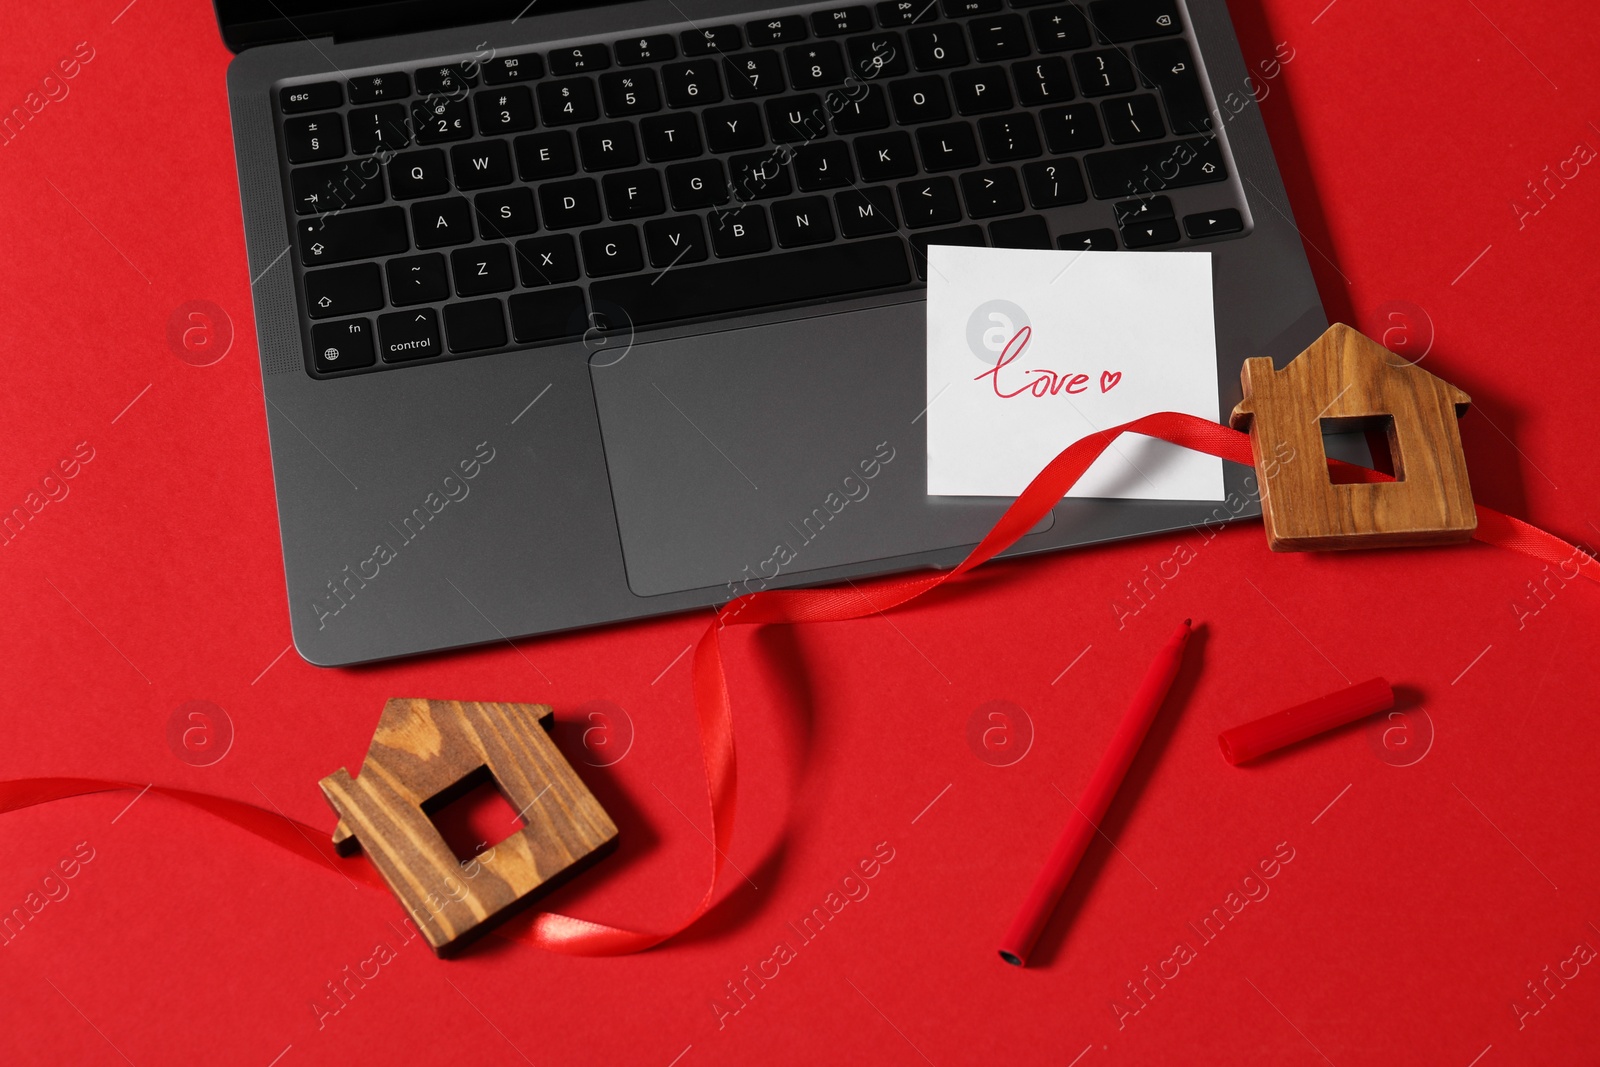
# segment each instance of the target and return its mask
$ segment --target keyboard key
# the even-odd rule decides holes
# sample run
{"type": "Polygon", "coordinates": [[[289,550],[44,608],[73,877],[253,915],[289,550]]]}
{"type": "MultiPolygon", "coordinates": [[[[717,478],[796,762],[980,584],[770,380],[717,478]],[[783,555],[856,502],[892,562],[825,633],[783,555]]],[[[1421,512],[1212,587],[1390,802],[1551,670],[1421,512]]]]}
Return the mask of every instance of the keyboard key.
{"type": "Polygon", "coordinates": [[[769,151],[730,156],[728,160],[730,183],[735,197],[742,201],[771,198],[790,195],[792,188],[788,171],[777,154],[769,151]]]}
{"type": "Polygon", "coordinates": [[[365,108],[352,109],[348,115],[350,145],[353,152],[359,155],[376,153],[381,149],[396,150],[406,147],[410,142],[410,129],[405,105],[400,104],[389,104],[365,108]]]}
{"type": "Polygon", "coordinates": [[[941,5],[946,18],[955,18],[994,14],[1003,10],[1003,3],[999,0],[943,0],[941,5]]]}
{"type": "Polygon", "coordinates": [[[908,72],[909,68],[905,46],[899,34],[890,32],[852,38],[845,42],[852,71],[859,78],[866,81],[882,78],[898,77],[908,72]]]}
{"type": "Polygon", "coordinates": [[[482,69],[483,82],[487,85],[494,86],[534,80],[542,76],[544,72],[543,59],[537,53],[526,53],[521,55],[499,56],[491,59],[484,63],[482,69]]]}
{"type": "Polygon", "coordinates": [[[394,363],[418,360],[442,355],[444,351],[434,310],[428,307],[412,311],[392,313],[378,317],[379,338],[384,363],[394,363]]]}
{"type": "Polygon", "coordinates": [[[972,42],[973,53],[979,62],[991,62],[1004,59],[1012,59],[1027,55],[1031,50],[1023,17],[1014,13],[972,20],[967,26],[972,42]]]}
{"type": "Polygon", "coordinates": [[[719,103],[723,98],[723,91],[718,70],[718,60],[711,57],[668,65],[661,70],[667,102],[670,107],[680,108],[696,105],[719,103]]]}
{"type": "Polygon", "coordinates": [[[761,51],[723,58],[724,70],[729,97],[746,98],[770,95],[784,91],[785,87],[781,61],[776,51],[761,51]]]}
{"type": "Polygon", "coordinates": [[[386,265],[391,303],[398,307],[447,300],[450,293],[445,257],[437,252],[423,255],[390,259],[386,265]]]}
{"type": "Polygon", "coordinates": [[[1200,82],[1199,73],[1187,42],[1180,37],[1135,46],[1133,52],[1134,62],[1143,78],[1159,87],[1173,131],[1177,133],[1202,133],[1212,129],[1213,119],[1200,82]]]}
{"type": "Polygon", "coordinates": [[[721,162],[716,159],[705,159],[666,167],[666,179],[672,206],[676,211],[688,211],[728,203],[729,193],[721,162]]]}
{"type": "Polygon", "coordinates": [[[810,142],[827,134],[827,113],[819,96],[815,94],[804,94],[765,101],[768,124],[775,143],[810,142]]]}
{"type": "Polygon", "coordinates": [[[362,76],[351,78],[348,83],[348,96],[351,104],[367,104],[402,99],[409,96],[411,92],[411,84],[408,75],[400,72],[389,72],[382,74],[362,76]]]}
{"type": "Polygon", "coordinates": [[[946,119],[951,115],[950,101],[942,78],[935,76],[904,79],[892,82],[889,87],[896,120],[901,126],[946,119]]]}
{"type": "Polygon", "coordinates": [[[655,163],[688,158],[700,155],[703,149],[698,124],[692,113],[653,117],[642,120],[639,124],[646,160],[655,163]]]}
{"type": "Polygon", "coordinates": [[[1038,133],[1032,115],[1027,112],[1009,115],[988,117],[980,120],[979,129],[986,159],[993,163],[1038,157],[1042,152],[1038,133]]]}
{"type": "Polygon", "coordinates": [[[466,249],[459,249],[451,253],[451,271],[455,278],[457,295],[464,297],[507,291],[515,286],[509,247],[503,244],[489,244],[466,249]]]}
{"type": "Polygon", "coordinates": [[[666,210],[660,175],[655,170],[637,170],[606,175],[602,180],[602,189],[609,217],[613,220],[631,219],[661,214],[666,210]]]}
{"type": "Polygon", "coordinates": [[[345,212],[299,222],[297,226],[302,264],[308,267],[390,255],[405,251],[409,246],[406,230],[404,209],[397,207],[383,207],[363,211],[345,212]]]}
{"type": "Polygon", "coordinates": [[[1241,214],[1238,210],[1229,208],[1215,211],[1188,215],[1183,219],[1184,229],[1190,238],[1198,239],[1242,232],[1244,227],[1241,214]]]}
{"type": "Polygon", "coordinates": [[[418,69],[413,74],[417,92],[425,96],[462,98],[469,88],[477,83],[477,63],[465,62],[418,69]]]}
{"type": "Polygon", "coordinates": [[[772,223],[780,248],[791,248],[829,242],[834,239],[834,230],[826,197],[816,196],[783,201],[772,205],[772,223]]]}
{"type": "Polygon", "coordinates": [[[592,172],[618,168],[636,166],[639,161],[639,153],[633,126],[625,121],[587,126],[577,131],[579,153],[585,170],[592,172]]]}
{"type": "Polygon", "coordinates": [[[311,327],[313,362],[316,369],[323,374],[372,366],[377,362],[370,321],[364,318],[341,322],[318,323],[311,327]]]}
{"type": "Polygon", "coordinates": [[[957,122],[948,124],[923,128],[917,131],[917,138],[924,169],[929,172],[935,172],[972,167],[979,163],[978,149],[974,139],[971,127],[964,123],[957,122]]]}
{"type": "Polygon", "coordinates": [[[291,163],[303,163],[337,158],[345,154],[346,146],[342,122],[337,112],[285,120],[284,137],[287,157],[291,163]]]}
{"type": "Polygon", "coordinates": [[[504,134],[532,129],[536,124],[532,91],[526,86],[513,85],[499,90],[479,90],[473,98],[478,128],[483,135],[504,134]]]}
{"type": "Polygon", "coordinates": [[[803,192],[840,187],[853,183],[854,177],[847,143],[835,140],[827,140],[799,146],[795,151],[793,159],[796,184],[803,192]]]}
{"type": "Polygon", "coordinates": [[[1023,106],[1035,107],[1071,100],[1075,94],[1066,61],[1060,56],[1014,63],[1011,70],[1016,83],[1018,99],[1023,106]]]}
{"type": "Polygon", "coordinates": [[[773,247],[765,211],[759,204],[745,204],[735,208],[713,211],[708,218],[713,250],[719,258],[736,257],[769,251],[773,247]]]}
{"type": "Polygon", "coordinates": [[[1104,101],[1101,105],[1109,138],[1113,144],[1120,144],[1159,139],[1166,133],[1155,97],[1149,93],[1136,96],[1104,101]]]}
{"type": "Polygon", "coordinates": [[[1170,219],[1174,217],[1173,208],[1170,198],[1163,196],[1155,196],[1122,201],[1113,204],[1113,213],[1119,228],[1131,224],[1157,218],[1170,219]]]}
{"type": "Polygon", "coordinates": [[[1024,209],[1023,200],[1015,171],[1008,168],[969,172],[961,176],[962,192],[969,216],[975,219],[1018,213],[1024,209]]]}
{"type": "Polygon", "coordinates": [[[1095,108],[1092,104],[1076,104],[1047,109],[1040,113],[1039,118],[1049,150],[1054,153],[1066,153],[1101,147],[1105,142],[1095,108]]]}
{"type": "Polygon", "coordinates": [[[918,27],[909,31],[908,39],[914,65],[918,71],[928,71],[966,65],[968,61],[968,51],[964,37],[958,23],[927,27],[918,27]]]}
{"type": "Polygon", "coordinates": [[[1093,44],[1088,25],[1081,9],[1071,4],[1035,9],[1028,14],[1039,53],[1051,53],[1086,48],[1093,44]]]}
{"type": "Polygon", "coordinates": [[[576,172],[577,166],[571,135],[564,130],[517,137],[513,143],[517,164],[518,176],[523,181],[537,181],[570,175],[576,172]]]}
{"type": "Polygon", "coordinates": [[[279,91],[280,104],[282,112],[289,114],[330,109],[340,107],[344,101],[343,92],[337,82],[322,82],[285,87],[279,91]]]}
{"type": "Polygon", "coordinates": [[[706,143],[710,151],[718,153],[760,147],[766,140],[762,126],[760,110],[755,104],[744,103],[706,109],[701,116],[705,126],[706,143]]]}
{"type": "Polygon", "coordinates": [[[475,197],[474,204],[480,237],[486,240],[496,240],[533,233],[538,228],[532,190],[523,185],[514,188],[483,193],[475,197]]]}
{"type": "Polygon", "coordinates": [[[618,41],[613,44],[618,65],[630,66],[654,62],[663,62],[676,58],[676,47],[671,36],[666,34],[661,34],[618,41]]]}
{"type": "Polygon", "coordinates": [[[1177,242],[1180,238],[1180,233],[1176,221],[1169,219],[1154,219],[1121,227],[1123,241],[1130,250],[1177,242]]]}
{"type": "Polygon", "coordinates": [[[660,110],[661,104],[659,85],[654,71],[646,69],[634,71],[620,71],[602,75],[599,80],[601,98],[605,108],[606,116],[614,118],[649,113],[660,110]]]}
{"type": "Polygon", "coordinates": [[[854,100],[842,101],[842,94],[830,94],[836,104],[843,103],[834,114],[833,119],[835,133],[852,134],[882,129],[890,125],[890,121],[885,90],[882,85],[868,85],[865,92],[854,100]]]}
{"type": "Polygon", "coordinates": [[[1063,250],[1096,250],[1113,251],[1119,248],[1115,232],[1108,228],[1097,229],[1066,234],[1059,237],[1057,241],[1058,247],[1063,250]]]}
{"type": "Polygon", "coordinates": [[[927,275],[927,250],[930,245],[947,245],[985,247],[984,233],[977,224],[938,231],[932,231],[912,236],[913,260],[916,264],[919,277],[925,280],[927,275]]]}
{"type": "Polygon", "coordinates": [[[1126,56],[1120,50],[1102,50],[1074,54],[1071,59],[1084,96],[1096,96],[1130,92],[1136,88],[1136,81],[1133,70],[1126,56]]]}
{"type": "Polygon", "coordinates": [[[418,248],[431,248],[468,243],[474,239],[473,218],[470,205],[465,198],[454,197],[446,199],[420,202],[411,206],[412,225],[418,248]]]}
{"type": "Polygon", "coordinates": [[[682,263],[693,263],[705,260],[709,254],[703,224],[698,216],[689,215],[649,221],[644,226],[645,243],[651,267],[666,268],[682,263]]]}
{"type": "Polygon", "coordinates": [[[582,336],[589,322],[582,288],[572,287],[517,294],[509,299],[513,336],[518,344],[540,344],[582,336]]]}
{"type": "Polygon", "coordinates": [[[590,277],[601,277],[643,269],[643,258],[637,229],[632,226],[615,226],[585,231],[580,238],[586,272],[590,277]]]}
{"type": "Polygon", "coordinates": [[[457,354],[505,346],[507,337],[500,300],[490,299],[445,305],[444,317],[449,350],[457,354]]]}
{"type": "Polygon", "coordinates": [[[838,85],[844,82],[846,75],[846,65],[838,42],[825,41],[807,45],[796,45],[785,49],[784,53],[790,76],[790,85],[796,89],[803,89],[838,85]]]}
{"type": "Polygon", "coordinates": [[[541,83],[537,87],[540,113],[546,126],[562,126],[595,121],[599,117],[593,81],[586,78],[574,78],[561,81],[541,83]]]}
{"type": "Polygon", "coordinates": [[[515,246],[519,277],[523,286],[531,288],[576,280],[580,274],[575,243],[570,235],[560,234],[520,241],[515,246]]]}
{"type": "Polygon", "coordinates": [[[1047,226],[1044,219],[1038,216],[1025,216],[1020,218],[1004,219],[989,224],[990,243],[997,248],[1051,249],[1051,244],[1047,226]]]}
{"type": "Polygon", "coordinates": [[[700,27],[683,31],[680,35],[682,46],[682,54],[687,57],[700,56],[738,51],[743,45],[742,36],[738,27],[734,25],[700,27]]]}
{"type": "Polygon", "coordinates": [[[506,142],[497,140],[454,146],[451,150],[451,162],[457,188],[465,191],[509,184],[513,179],[510,153],[506,142]]]}
{"type": "Polygon", "coordinates": [[[358,162],[333,163],[293,169],[290,175],[291,197],[297,214],[328,213],[380,203],[384,198],[384,187],[381,173],[372,159],[358,162]]]}
{"type": "Polygon", "coordinates": [[[1026,164],[1021,170],[1030,205],[1037,210],[1081,203],[1089,198],[1077,162],[1069,157],[1026,164]]]}
{"type": "Polygon", "coordinates": [[[1097,0],[1089,6],[1090,18],[1098,32],[1108,41],[1117,43],[1146,38],[1174,35],[1182,32],[1182,26],[1174,0],[1097,0]]]}
{"type": "Polygon", "coordinates": [[[604,70],[611,66],[611,56],[607,45],[599,43],[592,43],[553,50],[547,54],[547,61],[551,75],[562,76],[604,70]]]}
{"type": "Polygon", "coordinates": [[[885,27],[901,27],[934,20],[939,14],[934,0],[886,0],[875,5],[879,24],[885,27]]]}
{"type": "Polygon", "coordinates": [[[547,229],[563,229],[594,224],[600,221],[601,211],[599,196],[595,181],[589,177],[575,180],[543,184],[538,188],[539,208],[547,229]]]}
{"type": "Polygon", "coordinates": [[[841,235],[851,239],[897,232],[898,227],[897,215],[890,190],[886,187],[854,188],[835,194],[835,203],[841,235]]]}
{"type": "Polygon", "coordinates": [[[381,308],[384,302],[381,278],[378,266],[372,263],[361,263],[348,266],[308,272],[305,276],[308,317],[315,319],[349,315],[381,308]]]}
{"type": "Polygon", "coordinates": [[[1098,198],[1109,199],[1149,193],[1226,180],[1227,171],[1214,138],[1192,138],[1183,141],[1137,146],[1088,155],[1084,161],[1094,195],[1098,198]]]}
{"type": "Polygon", "coordinates": [[[803,40],[808,36],[808,32],[804,15],[785,15],[746,23],[745,33],[750,45],[756,47],[790,43],[803,40]]]}
{"type": "Polygon", "coordinates": [[[635,327],[742,312],[775,305],[797,303],[903,286],[911,282],[904,244],[897,236],[858,243],[825,245],[771,256],[677,267],[669,271],[596,282],[589,288],[593,300],[627,308],[635,327]]]}
{"type": "Polygon", "coordinates": [[[444,152],[439,149],[428,149],[399,154],[391,159],[387,168],[390,189],[396,199],[406,199],[437,194],[449,191],[450,187],[444,152]]]}
{"type": "Polygon", "coordinates": [[[904,131],[892,131],[885,133],[857,138],[853,143],[856,154],[859,172],[863,181],[876,182],[910,176],[916,172],[917,166],[913,153],[911,135],[904,131]]]}
{"type": "Polygon", "coordinates": [[[811,16],[812,28],[819,37],[824,37],[863,32],[874,28],[872,13],[868,7],[863,5],[834,8],[823,11],[814,12],[811,16]]]}
{"type": "Polygon", "coordinates": [[[933,225],[944,225],[961,220],[961,214],[954,181],[947,177],[933,177],[900,184],[897,189],[903,219],[907,228],[921,228],[933,225]]]}
{"type": "Polygon", "coordinates": [[[964,115],[973,115],[1005,110],[1012,108],[1012,98],[1002,67],[985,67],[955,72],[950,77],[958,111],[964,115]]]}
{"type": "Polygon", "coordinates": [[[471,137],[473,132],[467,101],[464,97],[459,99],[445,99],[421,100],[412,103],[411,117],[416,139],[419,144],[431,144],[465,139],[471,137]]]}

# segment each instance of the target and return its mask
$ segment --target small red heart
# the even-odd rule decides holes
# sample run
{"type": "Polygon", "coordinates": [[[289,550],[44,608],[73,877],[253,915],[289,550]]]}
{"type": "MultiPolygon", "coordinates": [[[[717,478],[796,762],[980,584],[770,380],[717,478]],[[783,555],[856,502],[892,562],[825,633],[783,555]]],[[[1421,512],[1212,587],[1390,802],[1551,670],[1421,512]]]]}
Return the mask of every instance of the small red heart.
{"type": "Polygon", "coordinates": [[[1122,377],[1121,372],[1115,372],[1107,371],[1102,373],[1100,380],[1100,387],[1103,394],[1107,392],[1118,384],[1122,377]]]}

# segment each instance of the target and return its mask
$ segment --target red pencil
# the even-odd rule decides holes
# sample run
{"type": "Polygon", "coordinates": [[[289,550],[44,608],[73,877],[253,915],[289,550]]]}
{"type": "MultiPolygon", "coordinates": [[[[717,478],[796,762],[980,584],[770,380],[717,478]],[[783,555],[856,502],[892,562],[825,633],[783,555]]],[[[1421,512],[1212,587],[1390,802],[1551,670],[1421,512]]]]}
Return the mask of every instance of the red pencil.
{"type": "Polygon", "coordinates": [[[1186,619],[1155,657],[1067,824],[1022,906],[1003,937],[999,954],[1005,962],[1022,967],[1049,919],[1137,753],[1178,672],[1193,621],[1186,619]]]}

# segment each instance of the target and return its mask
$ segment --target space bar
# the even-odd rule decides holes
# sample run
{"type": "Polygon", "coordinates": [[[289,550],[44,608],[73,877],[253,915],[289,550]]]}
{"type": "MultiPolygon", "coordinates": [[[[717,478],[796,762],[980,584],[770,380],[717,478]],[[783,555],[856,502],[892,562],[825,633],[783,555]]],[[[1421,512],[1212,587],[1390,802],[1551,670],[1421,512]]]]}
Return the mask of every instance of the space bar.
{"type": "Polygon", "coordinates": [[[590,284],[590,301],[597,313],[605,313],[607,303],[621,309],[636,328],[677,320],[717,316],[775,305],[809,301],[909,284],[911,276],[903,242],[895,236],[856,243],[836,244],[786,253],[729,260],[706,265],[674,267],[658,273],[595,281],[590,284]]]}

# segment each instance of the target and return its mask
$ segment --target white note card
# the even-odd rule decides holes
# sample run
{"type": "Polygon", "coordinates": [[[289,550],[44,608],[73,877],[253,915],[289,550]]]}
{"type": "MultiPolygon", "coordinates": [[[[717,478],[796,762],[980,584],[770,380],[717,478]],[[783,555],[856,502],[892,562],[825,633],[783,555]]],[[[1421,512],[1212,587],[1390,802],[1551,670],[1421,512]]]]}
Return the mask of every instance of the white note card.
{"type": "MultiPolygon", "coordinates": [[[[927,313],[927,493],[952,496],[1016,496],[1060,450],[1089,434],[1158,411],[1178,411],[1216,421],[1220,409],[1209,252],[1056,251],[930,246],[927,313]]],[[[1222,460],[1139,435],[1125,434],[1113,442],[1067,496],[1127,499],[1216,501],[1224,498],[1222,460]]]]}

